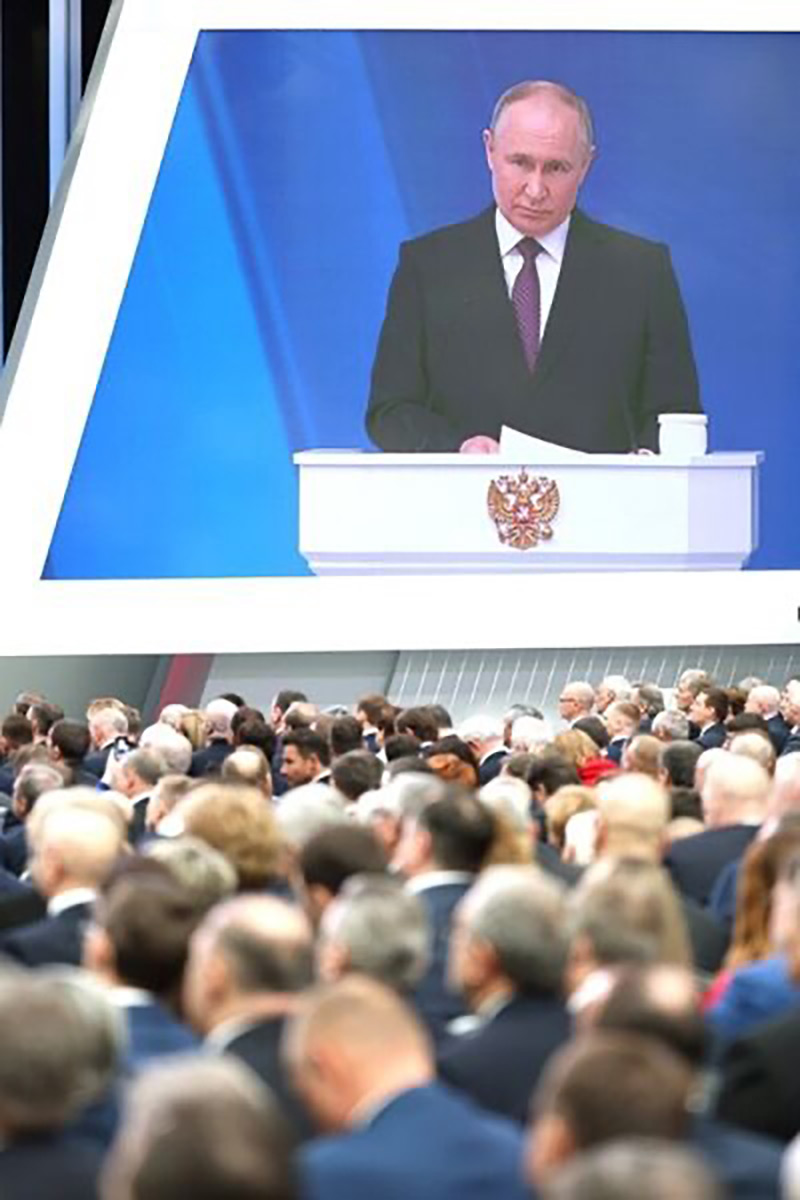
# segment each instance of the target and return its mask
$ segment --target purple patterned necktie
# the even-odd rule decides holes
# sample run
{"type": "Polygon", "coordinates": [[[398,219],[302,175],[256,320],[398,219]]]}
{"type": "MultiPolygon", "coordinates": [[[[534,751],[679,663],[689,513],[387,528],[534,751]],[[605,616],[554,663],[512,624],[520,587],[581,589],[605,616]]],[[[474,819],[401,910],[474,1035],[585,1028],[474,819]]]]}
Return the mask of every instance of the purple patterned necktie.
{"type": "Polygon", "coordinates": [[[516,246],[523,257],[523,264],[516,277],[512,290],[512,302],[528,369],[533,373],[536,363],[540,346],[540,285],[535,261],[542,248],[533,238],[525,237],[516,246]]]}

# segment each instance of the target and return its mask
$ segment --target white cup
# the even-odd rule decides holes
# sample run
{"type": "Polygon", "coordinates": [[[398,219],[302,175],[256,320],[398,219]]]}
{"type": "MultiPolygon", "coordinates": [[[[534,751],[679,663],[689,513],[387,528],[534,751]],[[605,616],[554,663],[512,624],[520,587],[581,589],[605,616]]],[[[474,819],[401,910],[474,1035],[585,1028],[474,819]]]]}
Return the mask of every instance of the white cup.
{"type": "Polygon", "coordinates": [[[707,451],[707,430],[708,418],[705,414],[683,413],[663,413],[658,416],[659,430],[659,450],[661,455],[668,458],[684,460],[705,455],[707,451]]]}

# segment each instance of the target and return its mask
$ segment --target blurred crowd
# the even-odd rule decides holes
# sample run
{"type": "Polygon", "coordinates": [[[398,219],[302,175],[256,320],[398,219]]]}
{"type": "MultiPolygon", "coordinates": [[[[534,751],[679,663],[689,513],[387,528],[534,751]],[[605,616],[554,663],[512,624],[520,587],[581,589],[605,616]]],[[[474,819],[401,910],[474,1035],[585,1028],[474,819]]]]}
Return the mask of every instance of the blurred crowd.
{"type": "Polygon", "coordinates": [[[0,728],[0,1192],[2,1200],[438,1200],[630,1200],[800,1199],[800,783],[800,679],[720,685],[700,669],[685,671],[670,690],[617,676],[565,684],[552,720],[527,703],[457,721],[438,703],[399,707],[380,694],[324,710],[299,691],[284,689],[262,710],[229,693],[199,708],[168,703],[148,726],[120,697],[99,697],[76,719],[43,695],[21,694],[0,728]]]}

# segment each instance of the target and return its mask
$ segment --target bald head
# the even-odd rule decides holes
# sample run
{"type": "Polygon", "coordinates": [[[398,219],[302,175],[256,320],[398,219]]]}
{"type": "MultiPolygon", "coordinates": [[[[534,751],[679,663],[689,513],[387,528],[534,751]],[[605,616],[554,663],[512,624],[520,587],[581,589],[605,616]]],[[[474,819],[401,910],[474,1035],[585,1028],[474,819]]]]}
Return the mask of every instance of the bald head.
{"type": "Polygon", "coordinates": [[[99,888],[107,877],[123,846],[123,839],[119,826],[102,813],[66,806],[53,811],[38,825],[31,868],[34,880],[45,896],[52,897],[70,888],[83,887],[99,888]]]}
{"type": "Polygon", "coordinates": [[[739,823],[760,824],[764,818],[770,790],[770,777],[761,765],[749,757],[724,752],[721,756],[715,759],[706,771],[701,792],[705,822],[709,828],[718,828],[739,823]]]}
{"type": "Polygon", "coordinates": [[[244,895],[217,905],[196,930],[191,941],[184,991],[185,1006],[192,1023],[202,1032],[207,1033],[223,1021],[236,1017],[285,1013],[292,1008],[294,996],[310,984],[312,977],[312,931],[301,908],[277,898],[259,895],[244,895]]]}
{"type": "Polygon", "coordinates": [[[604,855],[641,857],[659,859],[670,813],[668,796],[663,786],[645,774],[629,773],[600,784],[596,790],[599,818],[598,847],[604,855]]]}
{"type": "Polygon", "coordinates": [[[373,1101],[431,1082],[434,1076],[433,1056],[427,1036],[415,1014],[394,992],[375,981],[353,974],[333,984],[316,988],[305,996],[287,1031],[284,1044],[285,1055],[297,1088],[323,1129],[346,1128],[357,1106],[368,1097],[373,1101]]]}

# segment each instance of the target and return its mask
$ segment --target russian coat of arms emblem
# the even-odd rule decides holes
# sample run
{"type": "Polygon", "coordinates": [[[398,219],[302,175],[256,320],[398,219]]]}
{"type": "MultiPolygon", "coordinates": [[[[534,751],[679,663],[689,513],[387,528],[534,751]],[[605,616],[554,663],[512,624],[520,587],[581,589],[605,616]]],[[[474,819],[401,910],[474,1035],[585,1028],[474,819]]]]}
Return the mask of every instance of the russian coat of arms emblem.
{"type": "Polygon", "coordinates": [[[526,550],[552,538],[553,534],[552,524],[559,511],[560,495],[556,482],[544,476],[530,476],[524,467],[516,474],[501,475],[490,483],[487,496],[488,512],[496,526],[500,542],[518,550],[526,550]]]}

